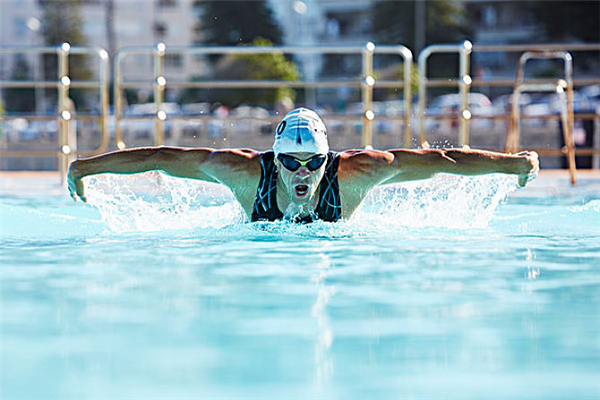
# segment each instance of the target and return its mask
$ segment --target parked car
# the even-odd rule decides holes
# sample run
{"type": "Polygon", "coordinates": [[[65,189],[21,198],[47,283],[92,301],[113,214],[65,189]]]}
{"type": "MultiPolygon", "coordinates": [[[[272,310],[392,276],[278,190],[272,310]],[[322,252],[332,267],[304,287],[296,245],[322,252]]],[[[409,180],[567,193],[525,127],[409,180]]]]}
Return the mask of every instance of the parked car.
{"type": "MultiPolygon", "coordinates": [[[[143,138],[150,138],[154,137],[154,118],[156,114],[156,104],[152,103],[142,103],[132,105],[123,111],[123,117],[145,117],[140,119],[126,120],[123,124],[123,136],[132,136],[138,139],[143,138]]],[[[177,128],[177,124],[174,124],[172,120],[169,120],[168,116],[181,116],[181,111],[180,106],[176,103],[161,103],[161,110],[165,112],[167,117],[164,123],[164,128],[165,138],[169,137],[173,134],[174,128],[177,128]]]]}
{"type": "Polygon", "coordinates": [[[593,85],[582,88],[580,92],[589,99],[590,105],[592,109],[599,110],[596,112],[600,113],[600,85],[593,85]]]}
{"type": "Polygon", "coordinates": [[[54,140],[58,135],[59,126],[57,120],[53,120],[39,121],[41,120],[28,121],[23,118],[16,118],[7,125],[7,137],[12,142],[32,141],[44,138],[50,140],[54,140]]]}
{"type": "MultiPolygon", "coordinates": [[[[504,124],[504,129],[508,128],[509,121],[512,111],[512,104],[514,96],[511,92],[511,94],[507,94],[496,97],[493,101],[493,112],[495,116],[502,116],[506,119],[500,120],[496,120],[498,124],[504,124]]],[[[519,103],[520,115],[523,115],[523,111],[525,107],[532,103],[532,97],[527,93],[521,93],[519,96],[519,103]]]]}
{"type": "MultiPolygon", "coordinates": [[[[210,116],[212,113],[211,104],[207,102],[202,102],[198,103],[182,104],[181,111],[183,116],[188,117],[197,117],[210,116]]],[[[201,121],[192,119],[177,120],[178,130],[184,137],[191,137],[196,138],[201,135],[203,124],[201,121]]],[[[207,123],[210,131],[210,126],[215,124],[214,120],[207,123]]]]}
{"type": "Polygon", "coordinates": [[[207,102],[202,102],[196,103],[185,104],[181,106],[181,111],[183,115],[189,116],[193,116],[210,115],[211,113],[211,104],[207,102]]]}
{"type": "Polygon", "coordinates": [[[240,118],[240,120],[232,121],[233,127],[236,132],[252,134],[259,132],[262,134],[272,134],[273,130],[272,124],[268,122],[261,122],[256,119],[265,119],[265,120],[271,116],[270,112],[266,109],[261,107],[245,105],[241,105],[231,110],[229,115],[234,118],[240,118]]]}
{"type": "MultiPolygon", "coordinates": [[[[395,100],[391,101],[376,101],[372,103],[371,109],[375,115],[374,133],[393,133],[394,129],[400,129],[398,123],[391,120],[378,119],[378,117],[398,117],[403,115],[405,107],[404,106],[404,102],[400,100],[395,100]]],[[[363,116],[364,112],[364,106],[362,102],[349,103],[346,109],[346,114],[350,116],[363,116]]],[[[357,134],[362,134],[362,120],[357,120],[352,123],[352,131],[357,134]]]]}
{"type": "MultiPolygon", "coordinates": [[[[541,117],[539,118],[531,119],[523,118],[523,122],[528,125],[534,127],[545,127],[548,125],[549,119],[543,119],[542,117],[556,114],[560,114],[561,110],[560,96],[556,93],[552,93],[541,97],[524,106],[522,110],[522,115],[526,117],[541,117]]],[[[587,96],[584,95],[574,90],[573,95],[573,109],[575,113],[585,110],[588,111],[593,107],[587,96]]]]}
{"type": "MultiPolygon", "coordinates": [[[[592,104],[587,96],[577,91],[573,91],[573,108],[574,112],[577,112],[585,110],[589,110],[592,108],[592,104]]],[[[560,97],[555,93],[554,93],[547,96],[549,100],[550,108],[552,113],[560,113],[561,111],[560,97]]]]}
{"type": "MultiPolygon", "coordinates": [[[[426,113],[429,116],[453,116],[457,118],[453,120],[447,119],[427,119],[425,126],[427,131],[448,130],[456,129],[458,127],[461,108],[462,99],[460,94],[445,94],[436,98],[431,102],[431,106],[427,108],[426,113]]],[[[471,128],[475,129],[490,128],[494,125],[493,120],[489,119],[479,119],[476,117],[489,117],[494,115],[494,108],[490,99],[482,93],[470,92],[467,97],[469,110],[474,118],[471,122],[471,128]]]]}
{"type": "MultiPolygon", "coordinates": [[[[509,115],[512,111],[513,94],[506,94],[497,97],[493,100],[494,114],[497,115],[509,115]]],[[[521,112],[525,106],[532,102],[530,94],[525,93],[521,93],[519,96],[519,104],[521,112]]]]}

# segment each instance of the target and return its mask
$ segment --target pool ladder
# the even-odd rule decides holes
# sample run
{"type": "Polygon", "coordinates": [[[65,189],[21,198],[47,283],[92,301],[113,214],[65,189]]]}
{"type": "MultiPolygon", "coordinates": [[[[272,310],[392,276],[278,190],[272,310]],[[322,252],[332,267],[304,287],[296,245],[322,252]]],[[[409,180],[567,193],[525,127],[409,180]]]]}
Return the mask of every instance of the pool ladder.
{"type": "Polygon", "coordinates": [[[519,148],[520,134],[520,116],[519,97],[522,92],[540,91],[557,92],[560,101],[562,128],[565,146],[562,152],[566,152],[571,184],[576,185],[576,175],[575,148],[573,134],[574,115],[573,106],[573,100],[572,57],[570,53],[566,51],[551,51],[533,52],[529,51],[522,54],[519,60],[516,82],[512,97],[512,106],[508,132],[506,140],[506,152],[518,152],[519,148]],[[562,59],[564,62],[564,79],[549,82],[524,83],[524,68],[527,61],[535,59],[562,59]]]}

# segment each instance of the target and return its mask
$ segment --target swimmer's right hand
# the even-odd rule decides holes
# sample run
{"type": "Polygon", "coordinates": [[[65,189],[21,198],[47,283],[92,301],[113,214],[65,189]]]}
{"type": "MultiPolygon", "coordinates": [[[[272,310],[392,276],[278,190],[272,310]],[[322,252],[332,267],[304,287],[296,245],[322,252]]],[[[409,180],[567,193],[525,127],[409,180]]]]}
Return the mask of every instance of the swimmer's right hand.
{"type": "Polygon", "coordinates": [[[519,175],[518,182],[518,187],[524,187],[528,183],[535,179],[539,171],[539,158],[538,154],[534,151],[524,151],[515,155],[519,156],[524,157],[526,161],[526,168],[528,169],[527,173],[519,175]]]}
{"type": "Polygon", "coordinates": [[[68,183],[68,187],[70,195],[75,201],[80,200],[84,202],[87,202],[84,192],[84,185],[80,174],[77,167],[78,161],[76,160],[70,165],[67,177],[68,183]]]}

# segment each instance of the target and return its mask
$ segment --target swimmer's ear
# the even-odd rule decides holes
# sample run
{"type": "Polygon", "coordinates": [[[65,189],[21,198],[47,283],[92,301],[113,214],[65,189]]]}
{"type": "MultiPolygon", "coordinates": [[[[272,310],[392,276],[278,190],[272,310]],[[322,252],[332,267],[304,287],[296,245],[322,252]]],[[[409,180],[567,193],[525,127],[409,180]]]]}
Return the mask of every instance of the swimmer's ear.
{"type": "Polygon", "coordinates": [[[276,156],[274,159],[274,163],[278,171],[279,170],[280,170],[282,166],[280,161],[276,156]]]}

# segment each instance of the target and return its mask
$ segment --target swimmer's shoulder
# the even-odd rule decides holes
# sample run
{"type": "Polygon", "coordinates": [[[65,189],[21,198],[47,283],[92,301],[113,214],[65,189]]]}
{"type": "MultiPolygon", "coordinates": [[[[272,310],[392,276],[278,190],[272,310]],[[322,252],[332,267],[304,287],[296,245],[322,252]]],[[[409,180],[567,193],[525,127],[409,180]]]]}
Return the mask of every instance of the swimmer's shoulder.
{"type": "Polygon", "coordinates": [[[261,175],[261,152],[250,149],[221,149],[212,151],[204,163],[202,167],[205,172],[213,177],[219,182],[231,189],[234,195],[242,207],[250,217],[261,175]]]}
{"type": "Polygon", "coordinates": [[[260,160],[263,153],[252,149],[242,148],[238,149],[218,149],[211,152],[203,164],[203,168],[212,174],[210,175],[217,176],[222,181],[236,181],[246,179],[251,179],[256,180],[260,178],[261,171],[260,160]]]}
{"type": "Polygon", "coordinates": [[[242,148],[237,149],[216,149],[210,152],[206,160],[206,162],[221,166],[230,166],[234,167],[245,166],[250,166],[256,164],[260,165],[260,158],[263,153],[252,149],[242,148]]]}
{"type": "Polygon", "coordinates": [[[355,179],[359,177],[374,178],[380,175],[384,176],[388,174],[390,167],[394,160],[394,156],[391,152],[369,149],[359,149],[355,150],[348,150],[338,153],[340,158],[338,174],[341,180],[348,179],[355,179]]]}

